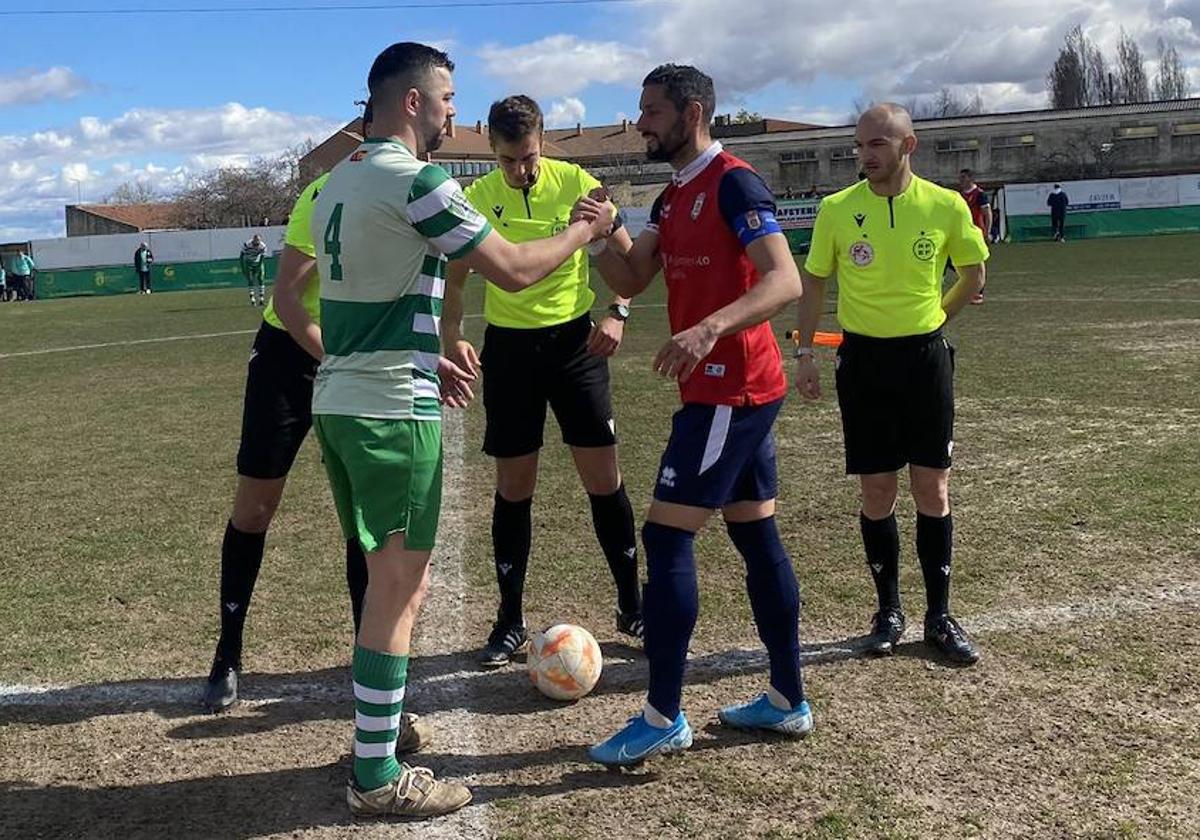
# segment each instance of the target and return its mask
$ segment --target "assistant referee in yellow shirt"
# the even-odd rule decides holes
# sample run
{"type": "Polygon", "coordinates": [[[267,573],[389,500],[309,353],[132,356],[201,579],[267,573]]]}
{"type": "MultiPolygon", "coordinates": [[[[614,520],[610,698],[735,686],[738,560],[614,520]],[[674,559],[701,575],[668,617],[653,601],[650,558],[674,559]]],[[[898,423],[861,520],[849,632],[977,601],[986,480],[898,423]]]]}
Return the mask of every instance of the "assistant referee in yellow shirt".
{"type": "Polygon", "coordinates": [[[821,202],[803,274],[806,288],[799,304],[800,343],[797,349],[796,387],[806,399],[820,397],[819,376],[811,340],[820,319],[826,279],[836,272],[838,281],[838,316],[845,338],[838,351],[835,376],[844,435],[847,473],[860,475],[862,493],[861,530],[868,563],[876,585],[879,607],[872,620],[869,651],[891,653],[906,629],[898,582],[900,545],[895,514],[899,470],[907,464],[917,513],[916,544],[926,588],[925,640],[952,662],[972,665],[980,657],[974,645],[948,611],[953,529],[948,490],[953,442],[954,399],[953,394],[954,349],[941,331],[945,322],[959,312],[984,285],[988,249],[963,197],[912,174],[910,159],[918,145],[910,115],[899,105],[885,104],[868,109],[858,120],[855,141],[865,179],[821,202]],[[943,294],[942,271],[948,256],[957,268],[959,280],[943,294]]]}

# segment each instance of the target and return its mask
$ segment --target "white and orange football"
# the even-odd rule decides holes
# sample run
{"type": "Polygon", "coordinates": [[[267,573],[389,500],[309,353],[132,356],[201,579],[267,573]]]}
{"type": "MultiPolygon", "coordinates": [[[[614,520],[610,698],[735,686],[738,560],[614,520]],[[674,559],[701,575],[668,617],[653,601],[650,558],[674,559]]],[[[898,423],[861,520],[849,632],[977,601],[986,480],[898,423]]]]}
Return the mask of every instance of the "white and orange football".
{"type": "Polygon", "coordinates": [[[586,629],[572,624],[556,624],[531,638],[527,661],[528,673],[533,684],[546,696],[560,700],[574,700],[585,696],[596,684],[602,671],[602,656],[598,643],[586,629]]]}

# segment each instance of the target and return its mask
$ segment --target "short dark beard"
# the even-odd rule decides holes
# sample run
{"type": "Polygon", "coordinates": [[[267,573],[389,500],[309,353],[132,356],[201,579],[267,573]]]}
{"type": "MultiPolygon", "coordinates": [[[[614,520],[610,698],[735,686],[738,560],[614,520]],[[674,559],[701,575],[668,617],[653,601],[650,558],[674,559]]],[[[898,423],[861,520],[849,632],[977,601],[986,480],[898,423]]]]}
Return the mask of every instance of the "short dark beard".
{"type": "Polygon", "coordinates": [[[679,119],[671,128],[664,138],[660,138],[656,149],[652,150],[648,148],[646,153],[648,161],[657,162],[671,162],[686,145],[687,140],[682,119],[679,119]]]}

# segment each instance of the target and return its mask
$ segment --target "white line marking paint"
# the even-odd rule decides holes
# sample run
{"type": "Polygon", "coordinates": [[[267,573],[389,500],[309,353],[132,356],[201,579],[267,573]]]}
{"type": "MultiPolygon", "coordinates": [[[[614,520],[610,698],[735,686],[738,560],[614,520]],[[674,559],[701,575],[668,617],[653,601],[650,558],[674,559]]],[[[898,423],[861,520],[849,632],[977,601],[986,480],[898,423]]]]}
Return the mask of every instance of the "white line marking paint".
{"type": "MultiPolygon", "coordinates": [[[[149,344],[249,335],[257,333],[257,329],[181,335],[77,345],[7,353],[0,353],[0,359],[37,356],[59,353],[72,352],[149,344]]],[[[656,309],[665,308],[665,304],[646,304],[636,307],[640,309],[656,309]]],[[[480,320],[485,316],[481,313],[463,315],[465,320],[480,320]]]]}
{"type": "MultiPolygon", "coordinates": [[[[1200,608],[1200,582],[1162,584],[1138,591],[1126,591],[1106,597],[996,611],[961,618],[964,628],[973,635],[1042,630],[1058,626],[1131,616],[1171,607],[1200,608]]],[[[0,706],[82,706],[111,704],[120,706],[123,714],[163,705],[197,703],[202,677],[191,680],[125,682],[113,685],[41,686],[0,684],[0,706]]],[[[434,597],[448,601],[429,611],[429,621],[438,620],[446,647],[462,650],[469,642],[461,632],[465,585],[461,560],[461,527],[456,538],[451,524],[435,555],[435,576],[430,586],[434,597]]],[[[242,702],[252,706],[281,702],[352,700],[348,683],[297,680],[272,687],[269,697],[249,695],[242,702]]],[[[461,694],[468,683],[495,673],[471,669],[422,678],[412,684],[413,692],[432,693],[446,697],[461,694]]],[[[767,659],[762,649],[732,649],[703,656],[704,662],[689,664],[703,669],[732,672],[767,659]]],[[[840,639],[824,641],[802,640],[808,664],[836,658],[852,650],[840,639]]],[[[461,460],[461,423],[459,419],[457,459],[447,446],[447,467],[454,460],[461,460]]],[[[911,641],[921,638],[921,628],[913,627],[904,638],[911,641]]],[[[459,497],[451,482],[446,485],[446,499],[459,497]]],[[[461,509],[448,513],[449,520],[462,519],[461,509]]]]}

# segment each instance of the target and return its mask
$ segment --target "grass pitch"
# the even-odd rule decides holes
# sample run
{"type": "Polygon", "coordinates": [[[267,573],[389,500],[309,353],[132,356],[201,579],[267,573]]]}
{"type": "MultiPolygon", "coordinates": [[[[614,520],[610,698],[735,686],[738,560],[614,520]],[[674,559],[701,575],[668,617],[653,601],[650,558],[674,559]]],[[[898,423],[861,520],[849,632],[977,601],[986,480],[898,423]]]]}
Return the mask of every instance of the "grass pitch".
{"type": "MultiPolygon", "coordinates": [[[[829,356],[821,358],[826,397],[815,405],[791,397],[776,428],[783,485],[778,519],[804,592],[803,630],[817,731],[803,743],[731,735],[715,725],[715,708],[763,689],[766,674],[744,594],[741,564],[716,521],[698,540],[702,603],[684,705],[698,733],[692,753],[633,774],[604,774],[585,762],[583,746],[617,728],[640,704],[646,666],[612,631],[613,587],[591,530],[586,498],[551,420],[537,495],[526,613],[536,625],[568,620],[591,628],[606,648],[606,671],[594,695],[565,708],[537,696],[519,670],[477,675],[469,651],[485,637],[494,606],[489,530],[492,466],[481,453],[482,405],[465,414],[462,470],[455,475],[462,600],[428,612],[418,645],[411,709],[431,715],[445,741],[419,762],[470,779],[478,798],[465,822],[443,822],[440,836],[573,837],[1192,837],[1200,823],[1200,726],[1194,712],[1200,701],[1200,549],[1200,236],[996,247],[985,306],[969,308],[948,330],[958,349],[958,416],[952,496],[957,526],[953,608],[983,648],[983,663],[963,672],[930,661],[918,643],[881,662],[853,658],[843,641],[865,632],[874,597],[857,538],[857,483],[845,477],[829,356]]],[[[0,801],[11,836],[341,837],[356,833],[341,801],[350,705],[345,687],[350,635],[339,535],[313,441],[305,443],[271,534],[247,629],[245,695],[258,701],[219,719],[197,715],[193,702],[215,643],[219,542],[231,499],[245,365],[258,314],[234,290],[0,305],[0,482],[6,504],[0,527],[0,684],[0,801]],[[60,687],[35,696],[25,685],[60,687]]],[[[667,330],[659,285],[636,308],[612,373],[623,473],[641,519],[678,394],[649,370],[667,330]]],[[[902,496],[903,590],[911,625],[919,623],[924,601],[912,544],[913,506],[902,496]]],[[[378,836],[419,836],[420,829],[384,825],[378,836]]]]}

